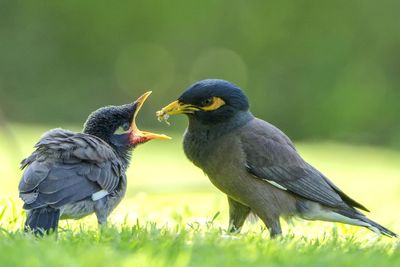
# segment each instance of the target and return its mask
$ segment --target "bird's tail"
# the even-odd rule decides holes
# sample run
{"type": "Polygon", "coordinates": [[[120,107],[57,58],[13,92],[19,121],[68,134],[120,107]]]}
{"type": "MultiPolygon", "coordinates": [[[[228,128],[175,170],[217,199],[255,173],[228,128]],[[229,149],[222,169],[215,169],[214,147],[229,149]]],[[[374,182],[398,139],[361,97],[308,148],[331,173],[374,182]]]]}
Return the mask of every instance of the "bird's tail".
{"type": "Polygon", "coordinates": [[[371,220],[366,217],[365,217],[361,220],[367,224],[365,227],[366,227],[372,231],[376,232],[377,233],[385,235],[389,237],[392,237],[399,238],[399,235],[398,235],[392,231],[381,225],[371,220]]]}
{"type": "Polygon", "coordinates": [[[60,211],[61,210],[47,207],[43,207],[45,208],[40,208],[31,210],[27,213],[27,217],[24,229],[26,232],[31,231],[36,235],[40,235],[41,236],[45,234],[49,234],[56,231],[60,215],[60,211]]]}
{"type": "Polygon", "coordinates": [[[336,212],[346,217],[347,219],[339,221],[340,222],[342,222],[350,224],[357,225],[365,227],[378,234],[382,234],[389,237],[394,237],[399,238],[399,235],[370,219],[369,219],[363,214],[357,211],[342,210],[336,212]]]}

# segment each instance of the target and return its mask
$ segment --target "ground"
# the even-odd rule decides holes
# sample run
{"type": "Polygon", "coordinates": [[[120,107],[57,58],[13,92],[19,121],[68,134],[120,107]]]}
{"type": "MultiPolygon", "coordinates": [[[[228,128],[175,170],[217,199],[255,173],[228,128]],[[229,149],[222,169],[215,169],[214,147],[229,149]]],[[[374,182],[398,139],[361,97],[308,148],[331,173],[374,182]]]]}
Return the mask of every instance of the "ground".
{"type": "MultiPolygon", "coordinates": [[[[95,217],[91,216],[78,222],[70,220],[61,222],[59,235],[38,239],[20,232],[25,215],[21,208],[21,202],[18,198],[17,187],[21,173],[18,169],[18,162],[32,151],[33,145],[48,126],[13,124],[8,130],[0,133],[0,266],[179,266],[372,266],[400,266],[400,241],[378,236],[365,229],[339,224],[295,220],[289,225],[284,223],[284,237],[270,241],[268,232],[260,222],[246,224],[241,235],[228,235],[225,231],[227,224],[227,204],[224,195],[214,188],[203,173],[186,160],[181,149],[181,136],[177,133],[172,141],[154,141],[137,148],[133,156],[133,161],[128,173],[128,191],[126,197],[110,218],[110,225],[101,231],[97,229],[95,217]]],[[[370,217],[400,234],[400,219],[398,213],[400,201],[400,152],[388,149],[324,142],[297,143],[300,153],[312,164],[328,176],[342,189],[371,210],[370,217]]]]}

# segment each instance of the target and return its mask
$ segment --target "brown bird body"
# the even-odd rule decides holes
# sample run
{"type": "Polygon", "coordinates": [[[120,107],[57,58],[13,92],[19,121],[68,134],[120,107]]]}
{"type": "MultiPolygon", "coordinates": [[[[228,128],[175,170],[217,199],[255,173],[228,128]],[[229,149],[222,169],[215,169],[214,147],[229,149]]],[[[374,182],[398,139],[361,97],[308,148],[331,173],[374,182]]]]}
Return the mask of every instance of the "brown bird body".
{"type": "Polygon", "coordinates": [[[253,212],[263,221],[270,231],[272,237],[281,234],[280,218],[295,216],[310,220],[318,220],[339,222],[366,227],[375,232],[394,237],[398,236],[388,229],[369,219],[357,209],[368,211],[365,207],[351,198],[342,191],[320,172],[302,159],[292,142],[284,133],[274,126],[260,119],[254,117],[250,112],[247,98],[238,87],[226,81],[210,79],[198,82],[193,85],[182,94],[178,100],[168,105],[158,112],[159,118],[164,119],[165,115],[186,114],[189,119],[189,126],[184,136],[183,145],[186,156],[197,166],[205,172],[215,186],[227,195],[229,204],[230,226],[230,231],[239,231],[249,214],[253,212]]]}
{"type": "MultiPolygon", "coordinates": [[[[279,219],[282,215],[283,217],[292,216],[296,214],[296,197],[282,190],[271,184],[256,178],[244,168],[237,168],[237,166],[246,166],[246,159],[247,157],[243,142],[248,138],[258,138],[256,131],[250,131],[251,135],[249,135],[248,129],[264,122],[254,118],[245,125],[209,142],[198,142],[199,147],[195,148],[193,146],[196,142],[191,139],[190,131],[185,133],[184,142],[184,150],[189,159],[206,173],[210,180],[214,185],[228,196],[231,218],[230,222],[235,230],[240,229],[251,211],[258,215],[268,226],[278,233],[280,233],[279,219]],[[197,160],[190,151],[203,151],[203,153],[208,155],[207,161],[197,160]],[[216,146],[214,142],[218,143],[216,146]]],[[[265,132],[262,132],[262,136],[266,137],[265,132]]],[[[271,131],[277,128],[270,128],[271,131]]],[[[273,136],[274,132],[269,133],[273,136]]]]}

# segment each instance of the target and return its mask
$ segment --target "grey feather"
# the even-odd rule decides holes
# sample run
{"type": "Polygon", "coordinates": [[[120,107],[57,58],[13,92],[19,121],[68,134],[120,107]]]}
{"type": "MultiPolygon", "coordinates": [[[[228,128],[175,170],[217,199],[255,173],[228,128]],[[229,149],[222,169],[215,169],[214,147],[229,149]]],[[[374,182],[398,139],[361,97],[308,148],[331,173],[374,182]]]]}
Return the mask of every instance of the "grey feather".
{"type": "Polygon", "coordinates": [[[50,166],[46,162],[35,161],[30,164],[29,168],[27,168],[22,177],[19,186],[19,191],[22,192],[28,192],[33,190],[47,177],[50,170],[50,166]]]}
{"type": "Polygon", "coordinates": [[[303,160],[294,148],[294,146],[286,135],[278,129],[266,122],[258,119],[256,119],[249,123],[253,130],[251,133],[241,135],[243,148],[246,155],[247,165],[247,170],[257,178],[264,179],[272,181],[285,188],[293,193],[305,198],[331,207],[340,208],[356,207],[367,210],[364,206],[351,199],[340,190],[322,174],[303,160]]]}
{"type": "Polygon", "coordinates": [[[260,167],[255,167],[250,164],[248,171],[258,178],[274,181],[281,186],[294,193],[307,199],[312,200],[331,207],[343,207],[346,205],[335,191],[326,183],[322,177],[308,169],[295,166],[282,166],[260,167]]]}
{"type": "Polygon", "coordinates": [[[46,133],[36,145],[36,150],[26,159],[21,163],[21,167],[26,168],[19,185],[20,196],[25,203],[24,209],[32,209],[47,206],[58,208],[63,205],[76,202],[91,196],[94,193],[103,189],[109,192],[113,192],[119,184],[122,174],[123,167],[117,156],[109,145],[100,139],[90,135],[59,129],[55,129],[46,133]]]}

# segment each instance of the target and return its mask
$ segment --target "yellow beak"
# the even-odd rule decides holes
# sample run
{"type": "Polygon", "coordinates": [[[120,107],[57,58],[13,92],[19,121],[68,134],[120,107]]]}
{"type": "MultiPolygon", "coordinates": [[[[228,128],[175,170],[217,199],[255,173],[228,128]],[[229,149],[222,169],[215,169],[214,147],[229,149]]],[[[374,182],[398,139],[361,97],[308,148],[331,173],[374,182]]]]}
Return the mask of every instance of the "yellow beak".
{"type": "Polygon", "coordinates": [[[157,118],[161,121],[168,119],[169,115],[186,114],[195,113],[193,112],[201,110],[200,109],[200,108],[190,104],[183,104],[177,100],[169,104],[160,110],[156,112],[157,118]]]}
{"type": "Polygon", "coordinates": [[[130,126],[131,136],[131,141],[135,143],[138,142],[144,142],[153,139],[157,139],[168,140],[172,138],[168,136],[163,134],[158,134],[139,130],[136,124],[136,118],[138,113],[146,100],[152,92],[148,91],[141,96],[135,101],[137,104],[135,112],[130,126]]]}

